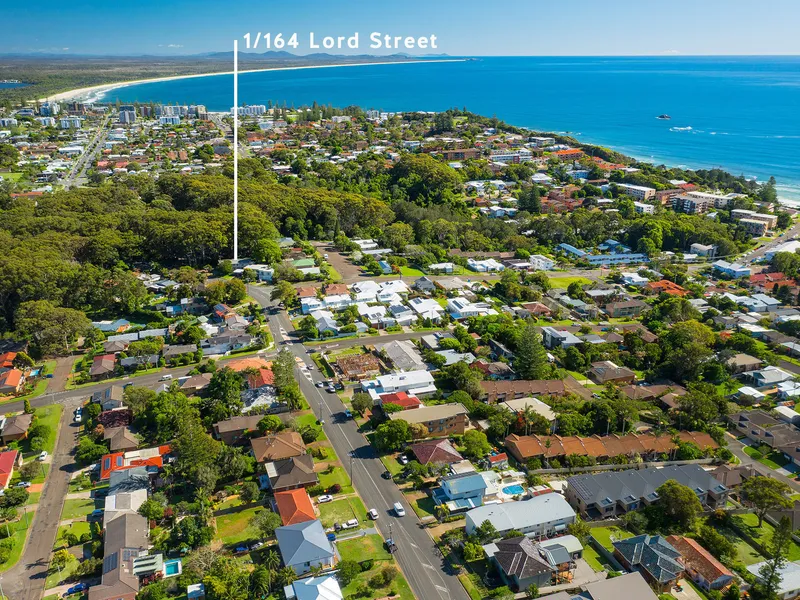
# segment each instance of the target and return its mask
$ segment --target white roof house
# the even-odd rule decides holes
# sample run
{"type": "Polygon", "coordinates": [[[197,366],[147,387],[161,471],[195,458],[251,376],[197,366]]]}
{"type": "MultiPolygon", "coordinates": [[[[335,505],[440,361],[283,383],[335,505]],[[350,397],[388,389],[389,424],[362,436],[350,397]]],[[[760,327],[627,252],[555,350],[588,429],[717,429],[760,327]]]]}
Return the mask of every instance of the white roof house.
{"type": "Polygon", "coordinates": [[[368,393],[377,401],[380,394],[392,393],[401,391],[405,391],[416,395],[432,393],[436,390],[433,376],[426,370],[419,370],[381,376],[372,380],[362,381],[362,390],[368,393]]]}
{"type": "Polygon", "coordinates": [[[535,497],[528,500],[485,505],[471,510],[466,513],[466,533],[470,535],[486,520],[490,521],[497,531],[498,538],[510,531],[515,530],[532,537],[548,535],[566,530],[567,526],[575,521],[576,514],[564,497],[559,494],[552,493],[535,497]]]}
{"type": "Polygon", "coordinates": [[[491,307],[488,303],[473,303],[464,297],[450,298],[447,303],[447,309],[453,318],[458,319],[467,318],[471,316],[484,316],[497,314],[497,311],[491,307]]]}
{"type": "Polygon", "coordinates": [[[408,301],[409,305],[415,313],[423,318],[428,318],[434,321],[440,319],[444,310],[439,303],[432,299],[428,298],[421,298],[413,298],[408,301]]]}
{"type": "Polygon", "coordinates": [[[285,595],[288,600],[343,600],[343,594],[337,579],[334,575],[324,575],[326,576],[313,577],[297,580],[292,584],[284,588],[285,595]]]}
{"type": "Polygon", "coordinates": [[[503,264],[493,259],[479,260],[469,258],[467,261],[467,267],[471,270],[479,272],[503,271],[505,268],[503,264]]]}
{"type": "MultiPolygon", "coordinates": [[[[779,598],[793,598],[800,594],[800,565],[793,562],[787,562],[778,572],[780,579],[777,592],[779,598]]],[[[759,571],[767,562],[762,562],[747,566],[748,571],[759,579],[759,571]]]]}
{"type": "Polygon", "coordinates": [[[555,420],[556,416],[552,409],[546,404],[536,398],[531,397],[527,398],[521,398],[508,400],[502,403],[513,413],[520,413],[525,411],[528,406],[535,412],[551,422],[555,420]]]}

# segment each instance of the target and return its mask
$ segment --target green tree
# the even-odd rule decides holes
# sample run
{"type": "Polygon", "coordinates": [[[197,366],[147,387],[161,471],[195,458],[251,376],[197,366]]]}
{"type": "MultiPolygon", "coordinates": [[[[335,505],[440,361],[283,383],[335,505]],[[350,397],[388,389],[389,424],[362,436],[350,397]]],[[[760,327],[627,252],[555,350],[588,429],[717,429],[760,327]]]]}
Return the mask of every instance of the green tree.
{"type": "Polygon", "coordinates": [[[357,392],[352,395],[351,406],[357,413],[363,416],[366,410],[372,409],[374,402],[369,394],[362,392],[357,392]]]}
{"type": "Polygon", "coordinates": [[[377,448],[382,451],[396,451],[402,449],[406,441],[410,439],[411,435],[411,430],[408,423],[403,420],[400,419],[388,421],[379,425],[376,431],[374,440],[377,448]]]}
{"type": "Polygon", "coordinates": [[[28,301],[20,304],[16,314],[16,326],[19,334],[30,340],[39,350],[43,355],[69,352],[69,343],[75,341],[78,336],[88,332],[91,328],[91,323],[83,312],[68,308],[62,308],[47,300],[28,301]]]}
{"type": "Polygon", "coordinates": [[[528,320],[521,334],[515,356],[514,366],[520,378],[527,380],[547,379],[553,370],[547,358],[547,354],[533,320],[528,320]]]}
{"type": "Polygon", "coordinates": [[[75,455],[75,459],[79,464],[86,465],[96,462],[109,451],[106,445],[97,443],[89,436],[84,436],[79,439],[75,455]]]}
{"type": "Polygon", "coordinates": [[[343,587],[347,585],[361,572],[360,565],[354,560],[345,559],[340,562],[337,567],[337,578],[343,587]]]}
{"type": "Polygon", "coordinates": [[[491,446],[488,441],[486,434],[480,431],[472,429],[466,432],[463,437],[464,453],[468,458],[477,459],[485,457],[491,449],[491,446]]]}
{"type": "Polygon", "coordinates": [[[792,542],[792,527],[788,517],[783,517],[775,530],[768,546],[768,558],[759,570],[758,581],[753,589],[753,597],[759,600],[772,600],[776,598],[782,579],[781,571],[786,565],[788,552],[792,542]]]}
{"type": "Polygon", "coordinates": [[[567,528],[567,532],[580,540],[583,545],[587,545],[591,532],[589,525],[579,517],[576,517],[575,522],[571,523],[567,528]]]}
{"type": "Polygon", "coordinates": [[[793,502],[788,496],[791,492],[789,486],[783,482],[769,477],[756,476],[747,479],[742,486],[742,492],[748,503],[753,506],[758,517],[758,527],[762,527],[763,519],[768,511],[793,507],[793,502]]]}
{"type": "Polygon", "coordinates": [[[251,518],[250,523],[251,528],[257,531],[259,535],[262,539],[271,537],[276,529],[282,525],[280,515],[268,510],[262,510],[253,517],[251,518]]]}
{"type": "Polygon", "coordinates": [[[260,490],[257,483],[252,481],[248,481],[243,484],[240,491],[239,496],[241,500],[245,503],[250,503],[256,501],[260,496],[260,490]]]}
{"type": "Polygon", "coordinates": [[[292,306],[297,298],[297,291],[291,283],[287,281],[279,281],[273,289],[270,295],[270,299],[273,301],[277,300],[287,306],[292,306]]]}
{"type": "Polygon", "coordinates": [[[164,517],[165,507],[151,497],[142,504],[139,508],[139,514],[150,520],[160,521],[164,517]]]}
{"type": "Polygon", "coordinates": [[[262,434],[275,433],[283,428],[283,424],[279,417],[275,415],[265,415],[258,423],[258,431],[262,434]]]}
{"type": "Polygon", "coordinates": [[[684,531],[691,529],[698,515],[702,513],[702,506],[694,491],[674,480],[668,480],[655,490],[659,497],[658,510],[663,516],[665,523],[684,531]]]}
{"type": "Polygon", "coordinates": [[[201,413],[213,423],[228,419],[241,413],[243,406],[241,394],[244,388],[244,381],[241,375],[227,366],[214,372],[207,388],[207,392],[201,403],[201,413]]]}

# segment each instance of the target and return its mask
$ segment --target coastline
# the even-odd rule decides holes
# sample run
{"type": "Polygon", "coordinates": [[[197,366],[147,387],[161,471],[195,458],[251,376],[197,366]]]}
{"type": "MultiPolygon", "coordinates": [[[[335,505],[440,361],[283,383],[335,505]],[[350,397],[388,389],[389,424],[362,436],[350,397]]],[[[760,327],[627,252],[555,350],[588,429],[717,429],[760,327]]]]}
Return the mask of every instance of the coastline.
{"type": "MultiPolygon", "coordinates": [[[[98,85],[66,91],[39,100],[40,102],[49,101],[81,100],[98,101],[107,93],[113,90],[133,85],[196,78],[233,75],[233,71],[222,71],[209,73],[181,75],[135,80],[98,85]]],[[[465,62],[467,58],[455,58],[451,59],[412,60],[404,61],[389,61],[333,64],[311,65],[240,70],[238,75],[271,71],[285,71],[309,69],[356,67],[379,65],[460,62],[465,62]]]]}

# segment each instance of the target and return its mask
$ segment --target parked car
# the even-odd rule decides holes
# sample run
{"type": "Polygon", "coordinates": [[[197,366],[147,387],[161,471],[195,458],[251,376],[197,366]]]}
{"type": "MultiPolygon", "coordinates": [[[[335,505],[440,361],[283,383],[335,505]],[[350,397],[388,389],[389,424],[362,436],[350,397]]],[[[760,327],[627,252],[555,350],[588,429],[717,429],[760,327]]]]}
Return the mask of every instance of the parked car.
{"type": "Polygon", "coordinates": [[[335,533],[332,532],[327,534],[327,539],[330,541],[334,541],[336,540],[336,536],[335,533]]]}
{"type": "Polygon", "coordinates": [[[401,517],[405,516],[405,511],[403,507],[400,502],[396,502],[393,506],[394,511],[397,516],[401,517]]]}
{"type": "Polygon", "coordinates": [[[342,523],[335,523],[333,528],[337,531],[351,529],[358,527],[359,523],[357,519],[352,519],[342,523]]]}
{"type": "Polygon", "coordinates": [[[392,479],[392,475],[390,471],[389,470],[385,470],[382,474],[382,477],[385,479],[392,479]]]}
{"type": "Polygon", "coordinates": [[[77,423],[81,423],[82,421],[82,417],[81,413],[76,413],[74,417],[74,422],[77,423]]]}
{"type": "Polygon", "coordinates": [[[407,465],[409,461],[407,457],[404,455],[400,455],[398,459],[398,462],[402,465],[407,465]]]}
{"type": "Polygon", "coordinates": [[[87,520],[98,520],[102,518],[104,514],[104,510],[102,509],[95,509],[88,515],[87,520]]]}
{"type": "Polygon", "coordinates": [[[346,409],[344,412],[345,417],[349,419],[350,418],[353,416],[351,411],[349,410],[351,409],[346,409]]]}
{"type": "Polygon", "coordinates": [[[86,590],[90,587],[84,583],[79,583],[67,589],[67,591],[63,594],[63,597],[67,597],[73,594],[75,594],[86,590]]]}
{"type": "Polygon", "coordinates": [[[369,518],[373,520],[377,520],[379,516],[377,510],[373,508],[369,509],[368,514],[369,518]]]}
{"type": "Polygon", "coordinates": [[[18,483],[17,483],[15,487],[20,488],[27,488],[31,486],[32,485],[31,482],[27,481],[22,481],[18,483]]]}
{"type": "Polygon", "coordinates": [[[327,260],[329,257],[328,253],[325,253],[323,256],[323,258],[327,260]]]}
{"type": "Polygon", "coordinates": [[[329,386],[325,390],[329,393],[335,393],[336,391],[335,387],[332,385],[327,385],[329,386]]]}
{"type": "Polygon", "coordinates": [[[42,451],[38,457],[37,460],[42,461],[46,460],[46,459],[48,456],[48,452],[46,451],[42,451]]]}
{"type": "Polygon", "coordinates": [[[329,495],[325,494],[327,495],[322,495],[318,497],[318,503],[320,504],[329,502],[333,501],[333,495],[329,495]]]}
{"type": "Polygon", "coordinates": [[[324,382],[320,381],[315,384],[317,388],[321,388],[325,387],[326,384],[324,382]]]}
{"type": "Polygon", "coordinates": [[[238,554],[244,553],[248,552],[248,547],[244,545],[240,545],[235,548],[234,552],[238,554]]]}
{"type": "Polygon", "coordinates": [[[159,379],[159,381],[168,381],[173,379],[173,378],[172,374],[166,374],[159,379]]]}
{"type": "Polygon", "coordinates": [[[264,542],[260,541],[250,545],[250,550],[252,551],[257,550],[262,547],[264,546],[264,542]]]}

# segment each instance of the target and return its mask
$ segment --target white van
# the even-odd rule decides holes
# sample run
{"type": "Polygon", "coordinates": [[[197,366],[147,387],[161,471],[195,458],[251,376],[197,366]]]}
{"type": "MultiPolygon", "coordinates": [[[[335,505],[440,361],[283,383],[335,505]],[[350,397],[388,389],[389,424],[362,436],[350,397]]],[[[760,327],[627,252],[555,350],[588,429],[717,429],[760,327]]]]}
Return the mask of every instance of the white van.
{"type": "Polygon", "coordinates": [[[403,507],[400,502],[396,502],[393,506],[395,513],[398,517],[401,517],[405,516],[405,511],[403,507]]]}
{"type": "Polygon", "coordinates": [[[159,379],[159,381],[168,381],[173,379],[173,375],[171,374],[166,374],[159,379]]]}

